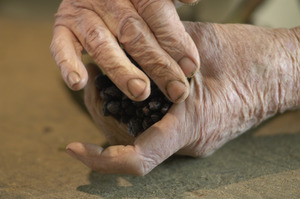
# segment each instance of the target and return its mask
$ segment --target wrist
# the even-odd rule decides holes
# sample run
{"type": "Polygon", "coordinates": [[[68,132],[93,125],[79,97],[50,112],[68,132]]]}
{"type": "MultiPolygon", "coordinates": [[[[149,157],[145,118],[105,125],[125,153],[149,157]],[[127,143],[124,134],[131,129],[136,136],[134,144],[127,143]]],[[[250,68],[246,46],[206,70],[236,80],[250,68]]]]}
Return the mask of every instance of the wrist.
{"type": "Polygon", "coordinates": [[[300,27],[289,29],[279,29],[274,31],[280,36],[276,42],[278,46],[281,46],[279,51],[281,55],[280,59],[278,61],[278,111],[281,112],[288,110],[300,108],[300,27]]]}

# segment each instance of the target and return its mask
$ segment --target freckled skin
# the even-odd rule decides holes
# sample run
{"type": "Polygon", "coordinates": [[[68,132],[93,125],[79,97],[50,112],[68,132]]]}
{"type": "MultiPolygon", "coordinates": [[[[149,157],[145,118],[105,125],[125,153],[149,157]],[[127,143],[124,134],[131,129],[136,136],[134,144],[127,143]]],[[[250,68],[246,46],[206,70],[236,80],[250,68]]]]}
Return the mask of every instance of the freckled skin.
{"type": "MultiPolygon", "coordinates": [[[[136,138],[130,137],[127,133],[127,127],[110,118],[103,117],[101,113],[101,100],[98,96],[93,81],[89,82],[85,90],[85,100],[87,107],[95,121],[111,143],[117,146],[111,146],[106,149],[90,144],[72,143],[67,148],[73,151],[78,159],[94,170],[104,173],[125,173],[137,175],[145,175],[174,153],[198,157],[204,157],[211,154],[227,142],[235,138],[250,128],[256,126],[262,121],[276,114],[292,109],[300,108],[300,68],[299,63],[300,59],[299,28],[289,29],[270,29],[246,25],[239,25],[231,24],[225,25],[189,22],[183,24],[193,39],[198,49],[201,61],[201,69],[192,79],[190,85],[190,94],[184,102],[174,105],[162,119],[136,138]]],[[[94,77],[99,69],[92,67],[88,67],[89,76],[94,77]]]]}

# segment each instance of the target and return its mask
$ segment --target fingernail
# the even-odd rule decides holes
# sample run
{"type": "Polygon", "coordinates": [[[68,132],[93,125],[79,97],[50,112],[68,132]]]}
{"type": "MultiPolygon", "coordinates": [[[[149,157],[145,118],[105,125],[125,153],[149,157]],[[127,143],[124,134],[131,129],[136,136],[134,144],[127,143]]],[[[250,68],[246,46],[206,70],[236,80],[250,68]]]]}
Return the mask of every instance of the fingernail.
{"type": "Polygon", "coordinates": [[[190,59],[186,57],[183,57],[178,63],[180,66],[182,70],[187,77],[192,77],[196,71],[197,69],[197,67],[194,62],[190,59]]]}
{"type": "Polygon", "coordinates": [[[67,148],[66,151],[67,154],[76,159],[78,159],[76,155],[71,149],[67,148]]]}
{"type": "Polygon", "coordinates": [[[80,82],[81,79],[80,78],[79,74],[76,72],[73,71],[69,73],[67,79],[70,86],[72,87],[80,82]]]}
{"type": "Polygon", "coordinates": [[[130,92],[130,94],[136,98],[137,98],[143,94],[146,89],[147,85],[145,81],[141,79],[132,79],[130,80],[129,80],[127,84],[129,92],[130,92]]]}
{"type": "Polygon", "coordinates": [[[181,101],[186,91],[186,85],[182,82],[174,80],[167,83],[166,88],[168,97],[172,100],[172,101],[177,103],[181,101]]]}

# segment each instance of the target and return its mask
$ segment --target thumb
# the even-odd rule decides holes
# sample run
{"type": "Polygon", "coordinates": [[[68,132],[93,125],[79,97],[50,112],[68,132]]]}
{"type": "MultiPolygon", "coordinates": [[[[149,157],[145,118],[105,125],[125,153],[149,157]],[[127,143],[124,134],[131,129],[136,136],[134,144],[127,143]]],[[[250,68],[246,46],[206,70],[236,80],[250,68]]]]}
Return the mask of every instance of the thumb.
{"type": "Polygon", "coordinates": [[[170,109],[170,113],[167,113],[163,119],[155,124],[139,136],[138,136],[133,145],[119,145],[111,146],[105,149],[99,146],[92,144],[79,143],[79,142],[72,143],[67,146],[66,150],[68,154],[77,159],[95,171],[102,173],[116,173],[137,175],[141,176],[145,175],[162,162],[180,149],[185,146],[188,137],[184,136],[181,122],[183,118],[177,118],[178,113],[182,113],[183,103],[176,105],[170,109]]]}

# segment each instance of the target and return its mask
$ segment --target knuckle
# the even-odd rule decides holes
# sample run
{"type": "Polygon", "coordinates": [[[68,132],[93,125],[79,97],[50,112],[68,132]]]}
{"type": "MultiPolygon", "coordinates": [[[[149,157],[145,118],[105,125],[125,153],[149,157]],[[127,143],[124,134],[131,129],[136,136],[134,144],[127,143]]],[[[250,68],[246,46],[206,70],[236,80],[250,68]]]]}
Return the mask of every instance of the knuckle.
{"type": "Polygon", "coordinates": [[[64,46],[64,44],[65,40],[60,36],[56,34],[54,35],[49,48],[52,55],[54,58],[59,52],[60,54],[62,50],[62,46],[64,46]]]}
{"type": "Polygon", "coordinates": [[[105,49],[109,46],[109,40],[105,38],[103,31],[102,32],[101,27],[97,27],[91,26],[93,27],[88,28],[86,32],[86,36],[84,39],[84,45],[86,49],[90,54],[91,52],[92,57],[96,58],[96,57],[100,56],[101,52],[106,50],[105,49]]]}
{"type": "Polygon", "coordinates": [[[137,1],[136,5],[138,12],[146,18],[147,23],[154,34],[161,47],[171,55],[177,62],[185,53],[186,48],[190,46],[186,38],[186,32],[182,24],[179,19],[175,10],[171,11],[167,1],[154,0],[148,1],[150,0],[141,0],[137,1]],[[149,11],[156,10],[157,12],[154,16],[153,13],[149,11]],[[163,14],[157,14],[161,12],[163,14]]]}
{"type": "Polygon", "coordinates": [[[63,0],[59,7],[56,14],[55,13],[56,24],[61,23],[66,23],[66,21],[70,20],[75,18],[78,13],[79,10],[74,7],[72,2],[68,1],[65,0],[64,2],[63,0]]]}
{"type": "Polygon", "coordinates": [[[61,48],[57,48],[55,45],[54,43],[54,45],[50,47],[50,50],[53,57],[58,67],[61,69],[63,64],[70,62],[70,60],[65,57],[64,54],[63,49],[61,48]]]}
{"type": "Polygon", "coordinates": [[[133,2],[135,6],[140,14],[145,12],[147,9],[148,8],[154,8],[156,10],[160,10],[160,8],[162,8],[166,1],[156,0],[134,0],[133,2]]]}
{"type": "Polygon", "coordinates": [[[158,41],[162,48],[172,56],[177,61],[185,54],[184,52],[191,46],[191,42],[189,40],[185,31],[180,29],[182,28],[178,28],[175,33],[174,31],[170,32],[170,30],[174,30],[174,27],[170,27],[170,24],[169,24],[165,26],[167,27],[160,27],[159,30],[158,34],[156,34],[156,37],[158,41]]]}
{"type": "Polygon", "coordinates": [[[165,38],[161,39],[160,37],[159,42],[164,50],[168,52],[173,58],[177,58],[174,60],[178,61],[181,58],[184,53],[183,51],[185,51],[185,47],[184,42],[183,42],[177,39],[182,37],[175,38],[175,36],[170,36],[169,38],[165,38]]]}
{"type": "MultiPolygon", "coordinates": [[[[145,66],[143,68],[151,78],[155,81],[155,79],[159,79],[169,77],[172,72],[171,63],[168,58],[167,58],[164,56],[159,57],[159,56],[156,55],[151,57],[156,57],[155,59],[151,59],[151,61],[146,62],[145,66]]],[[[149,56],[151,56],[150,54],[149,56]]]]}
{"type": "Polygon", "coordinates": [[[50,51],[56,63],[60,70],[63,70],[63,66],[68,66],[72,65],[72,61],[71,59],[67,57],[65,50],[60,46],[64,43],[62,43],[57,39],[55,40],[53,40],[50,46],[50,51]]]}
{"type": "Polygon", "coordinates": [[[119,40],[125,47],[128,46],[139,45],[145,43],[146,37],[146,31],[148,28],[145,23],[143,23],[139,17],[137,17],[130,13],[128,13],[124,16],[120,18],[122,18],[119,24],[118,31],[117,35],[119,40]]]}

